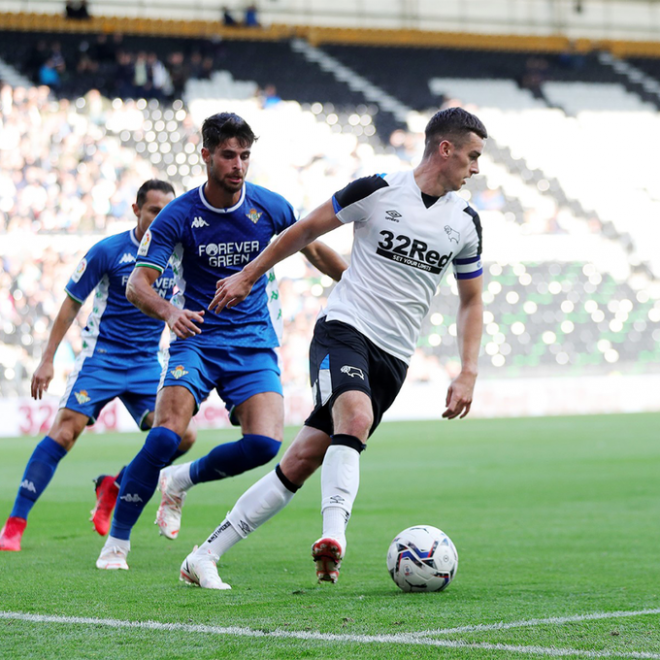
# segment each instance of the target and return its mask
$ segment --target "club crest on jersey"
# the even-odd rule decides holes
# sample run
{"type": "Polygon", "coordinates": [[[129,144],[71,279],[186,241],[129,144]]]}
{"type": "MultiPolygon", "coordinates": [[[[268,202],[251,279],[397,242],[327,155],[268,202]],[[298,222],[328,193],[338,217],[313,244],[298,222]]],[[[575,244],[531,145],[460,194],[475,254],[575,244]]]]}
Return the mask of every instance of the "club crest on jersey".
{"type": "Polygon", "coordinates": [[[353,378],[357,376],[364,380],[364,375],[362,370],[353,366],[346,365],[341,367],[340,372],[344,373],[353,378]]]}
{"type": "Polygon", "coordinates": [[[141,242],[140,246],[138,250],[138,256],[146,256],[148,252],[152,238],[150,230],[147,230],[144,235],[141,242]]]}
{"type": "Polygon", "coordinates": [[[448,225],[445,225],[444,229],[447,234],[450,241],[455,241],[458,245],[458,243],[460,239],[460,233],[455,230],[448,225]]]}
{"type": "Polygon", "coordinates": [[[191,224],[191,228],[197,228],[208,227],[209,225],[202,217],[196,216],[191,224]]]}
{"type": "Polygon", "coordinates": [[[87,266],[86,258],[83,258],[79,263],[74,272],[72,276],[72,280],[77,284],[85,271],[87,266]]]}
{"type": "Polygon", "coordinates": [[[249,212],[245,215],[255,224],[256,224],[262,215],[262,212],[258,212],[255,208],[251,208],[249,212]]]}
{"type": "Polygon", "coordinates": [[[389,210],[385,212],[388,220],[395,222],[399,222],[399,221],[402,216],[398,211],[394,210],[389,210]]]}
{"type": "Polygon", "coordinates": [[[178,365],[174,370],[170,371],[171,375],[176,379],[178,379],[188,374],[189,372],[185,370],[184,366],[182,365],[178,365]]]}
{"type": "Polygon", "coordinates": [[[79,404],[84,404],[90,402],[91,400],[86,390],[82,390],[79,392],[74,392],[74,395],[79,404]]]}

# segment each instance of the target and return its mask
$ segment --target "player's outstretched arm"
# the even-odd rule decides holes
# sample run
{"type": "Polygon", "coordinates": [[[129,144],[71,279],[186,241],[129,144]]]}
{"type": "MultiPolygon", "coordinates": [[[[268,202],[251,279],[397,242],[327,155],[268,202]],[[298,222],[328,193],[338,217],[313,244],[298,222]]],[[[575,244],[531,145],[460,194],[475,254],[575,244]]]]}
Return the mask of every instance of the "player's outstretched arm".
{"type": "Polygon", "coordinates": [[[149,316],[166,322],[171,331],[179,338],[183,339],[201,333],[201,329],[196,324],[203,323],[204,310],[197,312],[179,309],[163,298],[154,290],[152,286],[161,273],[153,268],[138,265],[132,272],[127,284],[126,296],[129,301],[144,313],[149,316]]]}
{"type": "Polygon", "coordinates": [[[54,368],[53,364],[54,356],[63,338],[75,319],[83,304],[73,299],[67,295],[66,299],[63,302],[51,329],[48,341],[40,362],[32,378],[31,385],[31,396],[35,399],[41,399],[48,387],[54,375],[54,368]]]}
{"type": "Polygon", "coordinates": [[[295,253],[302,250],[320,236],[342,225],[335,213],[330,199],[304,218],[290,227],[271,242],[267,248],[241,271],[227,278],[218,281],[215,295],[209,306],[209,310],[219,313],[226,307],[231,308],[243,301],[247,297],[256,281],[276,264],[295,253]]]}
{"type": "Polygon", "coordinates": [[[457,336],[462,367],[460,374],[453,380],[448,389],[446,400],[446,409],[442,417],[450,419],[457,417],[463,418],[469,413],[473,398],[473,393],[478,371],[478,359],[483,328],[483,305],[482,296],[483,276],[466,280],[458,280],[458,289],[460,301],[457,319],[457,336]]]}
{"type": "Polygon", "coordinates": [[[300,251],[307,258],[310,263],[322,273],[330,277],[335,281],[339,281],[344,271],[348,268],[348,264],[336,251],[320,241],[314,241],[300,251]]]}

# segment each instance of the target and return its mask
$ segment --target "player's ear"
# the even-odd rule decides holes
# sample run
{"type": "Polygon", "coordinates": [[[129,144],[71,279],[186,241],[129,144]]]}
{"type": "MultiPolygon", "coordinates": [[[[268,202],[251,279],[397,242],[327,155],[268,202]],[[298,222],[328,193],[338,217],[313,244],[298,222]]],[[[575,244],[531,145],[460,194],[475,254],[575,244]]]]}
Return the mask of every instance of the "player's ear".
{"type": "Polygon", "coordinates": [[[208,163],[210,159],[211,153],[209,149],[205,147],[202,147],[201,152],[202,158],[206,164],[207,163],[208,163]]]}
{"type": "Polygon", "coordinates": [[[132,205],[132,209],[137,219],[138,218],[139,220],[140,216],[140,207],[136,204],[138,203],[133,203],[132,205]]]}

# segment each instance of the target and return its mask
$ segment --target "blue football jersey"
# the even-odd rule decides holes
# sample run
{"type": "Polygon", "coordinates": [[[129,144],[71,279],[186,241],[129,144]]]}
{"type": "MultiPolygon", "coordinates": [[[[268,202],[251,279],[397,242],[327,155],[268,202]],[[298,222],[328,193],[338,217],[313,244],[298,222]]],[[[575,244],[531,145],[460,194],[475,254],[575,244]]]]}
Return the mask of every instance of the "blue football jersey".
{"type": "MultiPolygon", "coordinates": [[[[160,338],[165,325],[162,321],[148,317],[128,301],[125,296],[126,284],[135,264],[139,245],[133,229],[104,239],[94,245],[80,262],[65,288],[68,296],[82,304],[92,291],[96,289],[93,301],[93,308],[83,332],[83,350],[89,354],[113,356],[132,359],[141,357],[153,359],[158,351],[160,338]]],[[[163,298],[172,299],[175,280],[171,267],[166,267],[161,277],[156,280],[154,287],[163,298]]]]}
{"type": "Polygon", "coordinates": [[[178,291],[172,302],[181,308],[196,311],[206,310],[201,334],[194,339],[204,344],[267,348],[276,347],[279,343],[269,307],[269,299],[278,295],[275,291],[269,292],[268,284],[273,278],[272,274],[261,277],[245,300],[232,309],[224,309],[219,315],[207,310],[215,294],[217,281],[238,272],[265,249],[274,235],[281,233],[295,222],[295,215],[291,205],[281,196],[255,184],[245,183],[240,199],[235,206],[225,209],[213,208],[204,196],[204,185],[194,189],[172,201],[156,218],[142,240],[136,265],[151,267],[163,272],[171,257],[178,291]]]}

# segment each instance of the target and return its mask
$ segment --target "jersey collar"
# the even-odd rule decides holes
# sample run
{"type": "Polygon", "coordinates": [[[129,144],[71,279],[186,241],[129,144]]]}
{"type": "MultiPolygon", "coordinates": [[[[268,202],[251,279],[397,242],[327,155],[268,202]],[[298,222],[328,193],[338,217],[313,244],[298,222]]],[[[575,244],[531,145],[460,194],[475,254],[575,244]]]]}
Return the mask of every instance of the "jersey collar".
{"type": "Polygon", "coordinates": [[[199,186],[199,195],[201,200],[203,204],[208,210],[221,214],[230,213],[237,210],[243,203],[245,199],[246,191],[246,184],[244,183],[241,191],[241,195],[239,201],[234,206],[227,208],[217,208],[211,205],[205,197],[203,190],[204,184],[199,186]]]}
{"type": "Polygon", "coordinates": [[[136,233],[136,228],[133,228],[130,232],[130,237],[133,244],[138,247],[140,246],[140,241],[137,240],[136,233]]]}

